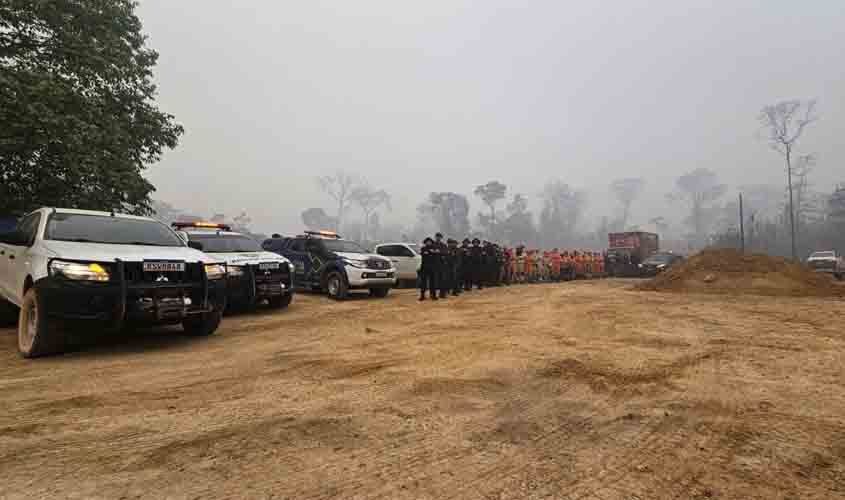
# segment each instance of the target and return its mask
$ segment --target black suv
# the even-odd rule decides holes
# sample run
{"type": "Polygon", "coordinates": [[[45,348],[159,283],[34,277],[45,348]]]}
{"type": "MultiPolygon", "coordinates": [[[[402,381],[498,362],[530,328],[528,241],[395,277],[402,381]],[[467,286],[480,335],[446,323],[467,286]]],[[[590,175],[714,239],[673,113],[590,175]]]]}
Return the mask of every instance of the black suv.
{"type": "Polygon", "coordinates": [[[390,260],[370,253],[355,242],[341,239],[337,234],[324,231],[317,232],[309,231],[302,235],[286,238],[276,238],[265,240],[262,245],[265,250],[280,254],[292,262],[294,269],[294,284],[295,288],[326,292],[330,296],[337,299],[346,298],[351,290],[368,290],[372,296],[383,298],[396,283],[396,272],[390,260]]]}

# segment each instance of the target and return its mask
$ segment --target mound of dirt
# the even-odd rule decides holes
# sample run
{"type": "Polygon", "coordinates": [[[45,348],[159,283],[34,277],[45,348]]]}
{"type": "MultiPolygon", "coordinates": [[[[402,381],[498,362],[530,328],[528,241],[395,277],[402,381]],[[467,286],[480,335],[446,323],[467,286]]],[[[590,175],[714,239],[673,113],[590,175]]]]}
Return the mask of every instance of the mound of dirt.
{"type": "Polygon", "coordinates": [[[688,259],[684,264],[678,265],[650,280],[635,286],[638,290],[682,293],[687,292],[711,292],[723,294],[749,294],[783,296],[845,296],[845,287],[839,284],[829,275],[814,272],[805,266],[791,262],[783,258],[757,254],[744,254],[736,250],[728,249],[714,249],[704,251],[688,259]]]}

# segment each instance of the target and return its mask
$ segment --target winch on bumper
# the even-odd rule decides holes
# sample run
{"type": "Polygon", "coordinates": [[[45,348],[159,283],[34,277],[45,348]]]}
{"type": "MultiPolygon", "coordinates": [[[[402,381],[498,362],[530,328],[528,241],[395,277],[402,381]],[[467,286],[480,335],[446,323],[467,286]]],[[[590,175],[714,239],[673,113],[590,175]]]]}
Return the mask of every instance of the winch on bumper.
{"type": "Polygon", "coordinates": [[[124,322],[177,323],[189,316],[224,310],[226,305],[226,279],[208,280],[203,263],[185,263],[185,270],[174,272],[145,272],[141,262],[118,262],[114,264],[112,279],[106,282],[91,282],[71,280],[52,275],[39,281],[34,285],[48,305],[50,315],[61,319],[108,322],[118,327],[124,322]]]}
{"type": "Polygon", "coordinates": [[[246,303],[251,304],[265,299],[269,299],[293,293],[292,273],[290,267],[287,263],[271,263],[278,265],[274,267],[267,264],[254,264],[238,266],[230,266],[227,281],[227,297],[230,302],[246,303]]]}

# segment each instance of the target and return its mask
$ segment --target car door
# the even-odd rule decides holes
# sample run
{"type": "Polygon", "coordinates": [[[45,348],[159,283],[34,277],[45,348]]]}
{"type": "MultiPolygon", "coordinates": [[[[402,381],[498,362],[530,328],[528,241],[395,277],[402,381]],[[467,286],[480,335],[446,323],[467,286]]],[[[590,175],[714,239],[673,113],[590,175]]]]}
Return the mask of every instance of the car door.
{"type": "Polygon", "coordinates": [[[293,239],[288,244],[283,251],[282,254],[292,262],[294,269],[294,281],[295,287],[302,287],[307,285],[307,277],[310,270],[310,260],[307,255],[305,245],[306,239],[293,239]]]}
{"type": "Polygon", "coordinates": [[[23,284],[29,271],[29,256],[30,248],[34,242],[41,222],[41,213],[37,212],[30,215],[20,221],[17,231],[25,238],[23,244],[0,244],[0,258],[3,262],[0,272],[2,277],[0,284],[3,288],[3,294],[18,301],[22,298],[23,284]]]}

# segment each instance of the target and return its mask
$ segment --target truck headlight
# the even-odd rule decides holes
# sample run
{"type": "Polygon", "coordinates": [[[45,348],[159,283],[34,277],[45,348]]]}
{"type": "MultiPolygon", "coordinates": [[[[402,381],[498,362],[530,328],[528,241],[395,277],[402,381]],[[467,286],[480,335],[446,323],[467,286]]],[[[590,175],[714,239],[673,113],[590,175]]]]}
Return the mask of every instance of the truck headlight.
{"type": "Polygon", "coordinates": [[[366,260],[344,259],[345,263],[352,266],[353,267],[365,269],[367,268],[367,262],[366,260]]]}
{"type": "Polygon", "coordinates": [[[80,263],[55,260],[50,263],[50,274],[72,280],[105,282],[110,280],[110,274],[104,265],[96,263],[80,263]]]}
{"type": "Polygon", "coordinates": [[[228,275],[231,277],[240,277],[244,274],[244,270],[243,266],[228,266],[228,275]]]}
{"type": "Polygon", "coordinates": [[[226,267],[221,264],[205,264],[205,270],[208,280],[215,280],[222,279],[226,277],[226,267]]]}

